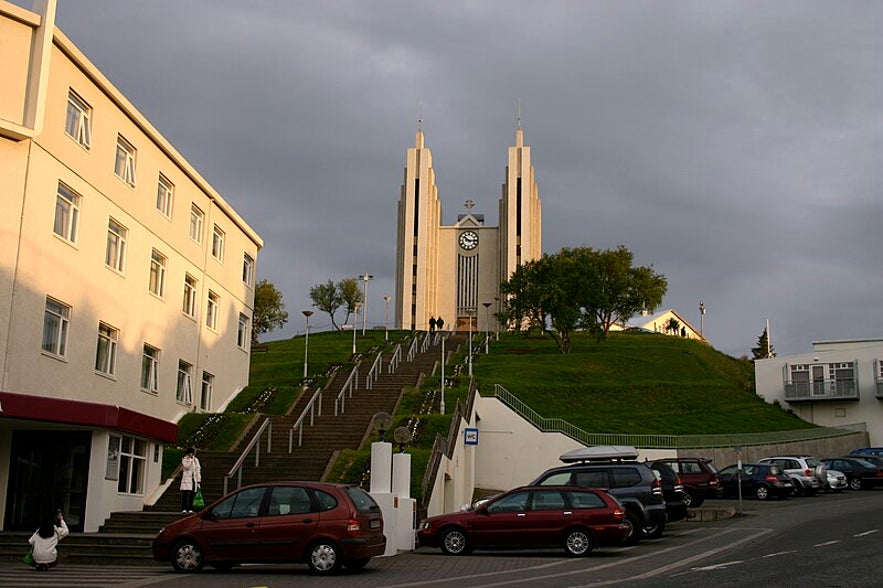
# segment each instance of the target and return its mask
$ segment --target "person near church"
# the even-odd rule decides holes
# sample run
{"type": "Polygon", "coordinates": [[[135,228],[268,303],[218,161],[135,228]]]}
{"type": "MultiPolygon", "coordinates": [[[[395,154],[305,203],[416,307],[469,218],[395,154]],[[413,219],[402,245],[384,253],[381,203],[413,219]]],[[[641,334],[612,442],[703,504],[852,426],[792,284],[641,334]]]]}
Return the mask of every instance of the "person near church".
{"type": "Polygon", "coordinates": [[[430,333],[434,333],[436,329],[437,325],[437,322],[435,318],[431,316],[429,320],[429,331],[430,333]]]}
{"type": "Polygon", "coordinates": [[[439,330],[443,330],[444,322],[444,320],[440,317],[439,316],[436,320],[436,328],[439,330]]]}
{"type": "Polygon", "coordinates": [[[195,454],[196,452],[195,448],[189,447],[186,451],[181,463],[182,469],[180,488],[182,499],[182,514],[192,514],[195,494],[201,483],[201,464],[195,454]]]}
{"type": "Polygon", "coordinates": [[[32,547],[33,565],[37,571],[46,571],[56,566],[58,557],[57,548],[58,542],[68,535],[69,531],[60,509],[53,517],[48,517],[28,540],[32,547]]]}

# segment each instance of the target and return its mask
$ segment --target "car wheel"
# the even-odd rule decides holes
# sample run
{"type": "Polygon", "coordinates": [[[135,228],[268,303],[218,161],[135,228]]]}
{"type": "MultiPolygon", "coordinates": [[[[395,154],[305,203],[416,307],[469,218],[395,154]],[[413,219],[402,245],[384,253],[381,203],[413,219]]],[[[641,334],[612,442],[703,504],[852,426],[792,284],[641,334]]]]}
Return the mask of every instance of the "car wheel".
{"type": "Polygon", "coordinates": [[[441,536],[440,547],[443,553],[447,555],[465,555],[469,553],[470,549],[467,535],[462,529],[455,527],[444,530],[441,536]]]}
{"type": "Polygon", "coordinates": [[[863,486],[861,478],[855,477],[849,480],[849,486],[851,490],[861,490],[863,486]]]}
{"type": "Polygon", "coordinates": [[[769,496],[769,490],[766,486],[760,485],[756,487],[755,492],[756,498],[761,501],[767,500],[769,496]]]}
{"type": "Polygon", "coordinates": [[[352,559],[344,561],[344,566],[351,570],[359,570],[365,567],[370,560],[370,558],[359,558],[357,559],[352,559]]]}
{"type": "Polygon", "coordinates": [[[313,543],[309,550],[308,565],[313,573],[321,575],[329,575],[338,572],[342,564],[342,561],[339,549],[334,543],[326,540],[321,540],[313,543]]]}
{"type": "Polygon", "coordinates": [[[662,536],[665,526],[665,522],[651,525],[644,526],[642,530],[645,537],[652,539],[656,539],[662,536]]]}
{"type": "Polygon", "coordinates": [[[704,502],[704,497],[695,495],[695,491],[686,489],[684,491],[683,498],[684,504],[689,508],[697,508],[701,506],[704,502]]]}
{"type": "Polygon", "coordinates": [[[170,558],[171,564],[176,571],[185,573],[196,572],[202,569],[204,565],[203,553],[199,545],[194,540],[186,539],[176,543],[172,549],[170,558]]]}
{"type": "Polygon", "coordinates": [[[585,529],[579,528],[575,528],[567,531],[564,541],[564,550],[567,555],[573,557],[580,557],[589,554],[595,547],[593,539],[585,529]]]}
{"type": "Polygon", "coordinates": [[[640,539],[641,531],[642,526],[638,518],[633,513],[627,513],[624,521],[629,527],[629,532],[624,541],[624,544],[630,546],[637,545],[640,539]]]}
{"type": "Polygon", "coordinates": [[[216,562],[208,564],[215,569],[222,572],[227,572],[237,565],[236,563],[232,562],[216,562]]]}

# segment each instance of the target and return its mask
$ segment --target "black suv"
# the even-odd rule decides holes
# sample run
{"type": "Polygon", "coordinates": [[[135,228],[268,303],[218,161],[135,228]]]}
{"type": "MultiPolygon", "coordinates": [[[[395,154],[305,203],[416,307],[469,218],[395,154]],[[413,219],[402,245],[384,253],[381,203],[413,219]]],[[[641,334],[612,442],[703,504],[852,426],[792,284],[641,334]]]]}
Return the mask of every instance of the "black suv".
{"type": "MultiPolygon", "coordinates": [[[[638,542],[642,534],[649,538],[657,538],[662,535],[667,519],[666,505],[661,482],[647,464],[625,459],[597,458],[586,458],[591,461],[583,461],[549,469],[530,484],[534,486],[541,485],[571,486],[602,489],[618,499],[626,508],[627,519],[633,529],[626,540],[626,544],[633,545],[638,542]]],[[[580,458],[568,458],[566,454],[561,457],[562,461],[575,461],[580,458]]],[[[634,459],[638,456],[635,450],[634,459]]]]}

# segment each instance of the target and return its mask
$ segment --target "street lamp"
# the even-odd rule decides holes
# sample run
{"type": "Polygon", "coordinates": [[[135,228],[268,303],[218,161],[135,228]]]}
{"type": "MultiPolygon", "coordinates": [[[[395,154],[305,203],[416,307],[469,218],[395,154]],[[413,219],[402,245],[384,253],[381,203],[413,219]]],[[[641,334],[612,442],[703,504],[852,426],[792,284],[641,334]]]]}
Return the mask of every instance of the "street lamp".
{"type": "Polygon", "coordinates": [[[303,310],[302,313],[305,317],[306,329],[305,341],[304,362],[303,377],[306,379],[308,375],[308,345],[310,328],[309,319],[314,313],[313,311],[309,310],[303,310]]]}
{"type": "Polygon", "coordinates": [[[362,334],[364,337],[366,329],[367,307],[367,293],[368,281],[373,280],[373,275],[369,274],[363,274],[358,277],[363,281],[363,321],[362,334]]]}
{"type": "Polygon", "coordinates": [[[703,332],[704,328],[704,318],[706,310],[704,303],[701,299],[699,303],[700,319],[700,336],[703,340],[704,338],[703,332]]]}
{"type": "Polygon", "coordinates": [[[354,306],[354,312],[356,316],[354,321],[352,325],[353,329],[353,339],[352,352],[354,356],[357,352],[356,341],[356,334],[357,332],[356,323],[360,308],[361,304],[357,302],[354,306]]]}
{"type": "Polygon", "coordinates": [[[445,374],[444,370],[445,366],[445,342],[446,338],[443,332],[441,334],[441,366],[440,370],[441,378],[441,389],[440,412],[441,414],[445,414],[445,374]]]}
{"type": "Polygon", "coordinates": [[[472,328],[473,322],[472,317],[475,312],[474,307],[467,310],[469,320],[468,359],[468,374],[471,380],[473,375],[472,362],[472,328]]]}
{"type": "Polygon", "coordinates": [[[385,311],[385,340],[389,341],[388,340],[389,322],[389,303],[392,297],[388,295],[383,297],[386,306],[385,311]]]}
{"type": "Polygon", "coordinates": [[[486,310],[486,326],[485,349],[485,354],[489,354],[490,323],[489,318],[489,309],[492,303],[490,301],[482,303],[486,310]]]}

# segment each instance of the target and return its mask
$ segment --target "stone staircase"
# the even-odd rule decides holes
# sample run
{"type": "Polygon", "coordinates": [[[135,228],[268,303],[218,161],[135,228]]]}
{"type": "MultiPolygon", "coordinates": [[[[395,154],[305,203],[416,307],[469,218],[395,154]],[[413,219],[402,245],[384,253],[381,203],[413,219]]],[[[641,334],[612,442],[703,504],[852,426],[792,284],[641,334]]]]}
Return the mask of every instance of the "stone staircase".
{"type": "MultiPolygon", "coordinates": [[[[388,356],[384,354],[382,371],[370,390],[365,387],[366,373],[374,357],[364,358],[358,377],[358,387],[345,397],[345,412],[335,416],[335,402],[350,373],[338,373],[323,391],[321,415],[315,414],[313,425],[304,427],[301,447],[295,433],[292,450],[289,454],[289,433],[315,391],[309,390],[301,395],[288,416],[271,417],[272,434],[268,453],[266,432],[260,442],[260,464],[255,468],[253,451],[245,461],[242,474],[242,484],[284,479],[321,481],[340,450],[360,448],[371,433],[373,415],[381,411],[394,414],[404,388],[417,386],[424,375],[431,374],[440,356],[439,346],[430,346],[425,353],[418,352],[410,363],[403,357],[394,375],[387,373],[388,356]]],[[[96,563],[143,565],[153,563],[150,547],[153,537],[165,525],[181,516],[180,494],[177,479],[153,505],[137,512],[117,512],[107,519],[98,533],[74,533],[65,539],[59,550],[60,558],[71,563],[96,563]]],[[[264,419],[258,417],[250,433],[243,436],[243,441],[230,452],[198,452],[202,470],[202,487],[207,503],[224,494],[224,477],[236,462],[264,419]]],[[[26,550],[28,533],[0,533],[0,559],[21,559],[26,550]]],[[[465,340],[465,334],[454,334],[448,338],[447,349],[452,351],[465,340]]],[[[228,484],[228,491],[235,489],[237,480],[235,476],[228,484]]]]}

